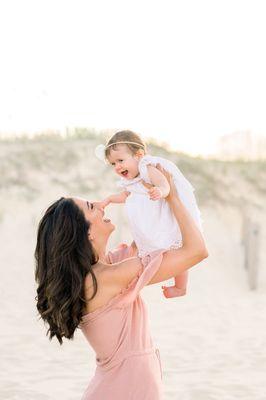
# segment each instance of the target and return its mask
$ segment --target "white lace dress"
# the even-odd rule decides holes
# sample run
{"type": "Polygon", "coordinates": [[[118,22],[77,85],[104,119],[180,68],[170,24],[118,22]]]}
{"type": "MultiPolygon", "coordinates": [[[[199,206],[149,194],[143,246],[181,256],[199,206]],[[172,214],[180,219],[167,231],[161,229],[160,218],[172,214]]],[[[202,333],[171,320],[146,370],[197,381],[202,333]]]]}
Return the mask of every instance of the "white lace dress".
{"type": "Polygon", "coordinates": [[[130,193],[126,200],[125,207],[132,235],[138,249],[139,256],[143,257],[158,249],[169,249],[175,247],[180,247],[182,244],[182,237],[181,232],[173,214],[166,200],[162,199],[154,201],[149,199],[148,190],[142,185],[141,180],[151,184],[146,166],[150,164],[155,166],[158,162],[163,168],[171,173],[180,198],[199,228],[202,229],[200,212],[194,194],[194,189],[175,164],[168,160],[160,157],[146,155],[139,161],[139,176],[131,180],[121,178],[117,185],[130,193]]]}

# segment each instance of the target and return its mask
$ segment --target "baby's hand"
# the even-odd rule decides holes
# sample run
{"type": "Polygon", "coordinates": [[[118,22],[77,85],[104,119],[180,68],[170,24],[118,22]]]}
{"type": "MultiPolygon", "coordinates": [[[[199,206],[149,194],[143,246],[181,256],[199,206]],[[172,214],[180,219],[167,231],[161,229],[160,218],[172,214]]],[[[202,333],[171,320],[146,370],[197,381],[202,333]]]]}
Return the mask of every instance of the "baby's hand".
{"type": "Polygon", "coordinates": [[[148,194],[149,192],[150,199],[155,201],[163,198],[163,195],[161,189],[158,187],[152,187],[151,189],[150,187],[148,194]]]}
{"type": "Polygon", "coordinates": [[[109,200],[108,199],[104,199],[104,200],[96,202],[93,203],[95,204],[97,208],[103,209],[109,204],[109,200]]]}

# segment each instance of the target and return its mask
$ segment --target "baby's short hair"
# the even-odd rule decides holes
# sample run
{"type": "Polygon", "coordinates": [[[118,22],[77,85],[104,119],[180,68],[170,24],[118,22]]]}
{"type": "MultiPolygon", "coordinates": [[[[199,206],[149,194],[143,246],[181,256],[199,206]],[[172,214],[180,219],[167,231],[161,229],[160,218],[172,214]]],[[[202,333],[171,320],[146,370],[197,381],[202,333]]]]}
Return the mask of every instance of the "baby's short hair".
{"type": "Polygon", "coordinates": [[[119,144],[123,144],[128,147],[128,148],[131,152],[131,153],[135,155],[138,151],[139,150],[143,150],[145,155],[146,153],[146,146],[144,142],[139,135],[132,131],[128,130],[124,130],[116,133],[108,140],[105,151],[105,156],[107,159],[112,149],[116,149],[119,144]],[[128,142],[133,142],[131,143],[126,143],[128,142]]]}

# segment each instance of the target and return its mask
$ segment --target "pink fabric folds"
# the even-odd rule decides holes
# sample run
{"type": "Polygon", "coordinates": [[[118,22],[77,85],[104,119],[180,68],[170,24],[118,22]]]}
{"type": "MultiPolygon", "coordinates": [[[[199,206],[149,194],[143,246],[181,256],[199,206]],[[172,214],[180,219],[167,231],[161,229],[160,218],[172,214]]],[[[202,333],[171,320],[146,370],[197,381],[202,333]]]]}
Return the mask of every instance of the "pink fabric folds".
{"type": "MultiPolygon", "coordinates": [[[[151,279],[161,264],[163,251],[157,251],[142,259],[142,267],[137,276],[116,296],[109,301],[106,305],[83,317],[80,326],[86,338],[96,353],[96,368],[95,373],[81,400],[160,400],[162,395],[161,368],[159,350],[154,348],[150,333],[148,321],[147,308],[140,295],[140,291],[151,279]]],[[[132,256],[131,248],[123,244],[113,252],[109,253],[110,262],[116,262],[132,256]]]]}

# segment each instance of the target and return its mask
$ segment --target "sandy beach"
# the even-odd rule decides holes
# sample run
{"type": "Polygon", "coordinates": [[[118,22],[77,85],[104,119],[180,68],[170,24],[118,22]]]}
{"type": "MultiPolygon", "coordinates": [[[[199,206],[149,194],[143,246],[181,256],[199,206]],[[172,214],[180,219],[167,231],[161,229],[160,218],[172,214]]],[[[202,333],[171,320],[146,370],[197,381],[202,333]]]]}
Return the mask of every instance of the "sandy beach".
{"type": "MultiPolygon", "coordinates": [[[[259,275],[257,290],[250,290],[244,264],[244,254],[242,238],[242,209],[234,204],[223,204],[213,197],[211,202],[201,201],[205,235],[210,255],[208,259],[190,270],[188,293],[184,298],[164,299],[159,284],[145,288],[143,294],[149,308],[151,329],[155,345],[160,349],[163,370],[164,400],[266,400],[266,284],[265,251],[266,247],[265,210],[265,191],[261,190],[250,193],[260,206],[252,208],[252,217],[260,222],[259,275]]],[[[78,144],[66,145],[64,157],[54,145],[47,145],[42,154],[35,146],[27,147],[20,143],[16,145],[2,144],[0,154],[2,161],[0,225],[1,250],[0,254],[1,276],[0,282],[1,304],[0,312],[1,324],[1,344],[0,400],[79,400],[93,374],[96,356],[85,340],[81,332],[77,331],[74,341],[65,341],[62,347],[54,339],[51,343],[45,335],[46,329],[38,318],[35,305],[34,261],[33,256],[35,245],[37,224],[45,208],[58,197],[67,193],[85,195],[94,199],[111,190],[115,185],[106,171],[106,185],[100,188],[95,174],[105,172],[106,167],[95,164],[93,168],[88,168],[93,145],[84,151],[78,144]],[[57,168],[51,161],[58,151],[57,168]],[[81,155],[75,157],[75,148],[81,149],[81,155]],[[72,164],[67,166],[66,161],[70,157],[72,164]]],[[[121,210],[113,206],[107,213],[118,227],[111,240],[111,248],[121,240],[130,241],[130,236],[121,210]]],[[[238,192],[249,193],[251,182],[242,180],[238,192]]],[[[199,184],[199,193],[205,191],[199,184]]],[[[226,187],[224,182],[221,190],[226,187]]]]}

